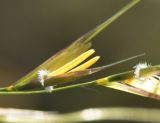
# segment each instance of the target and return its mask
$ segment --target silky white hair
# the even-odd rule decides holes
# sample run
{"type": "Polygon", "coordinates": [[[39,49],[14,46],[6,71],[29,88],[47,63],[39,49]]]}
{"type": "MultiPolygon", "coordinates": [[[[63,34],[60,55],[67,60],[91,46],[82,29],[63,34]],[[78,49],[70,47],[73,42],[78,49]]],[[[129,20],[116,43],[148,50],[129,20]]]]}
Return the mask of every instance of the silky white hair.
{"type": "Polygon", "coordinates": [[[136,78],[139,78],[140,76],[140,70],[143,69],[147,68],[151,66],[151,64],[149,64],[146,62],[142,63],[140,63],[133,67],[135,69],[134,73],[136,78]]]}
{"type": "Polygon", "coordinates": [[[38,81],[42,84],[40,85],[44,86],[44,80],[46,76],[47,78],[47,76],[50,72],[47,70],[39,70],[38,73],[38,81]]]}

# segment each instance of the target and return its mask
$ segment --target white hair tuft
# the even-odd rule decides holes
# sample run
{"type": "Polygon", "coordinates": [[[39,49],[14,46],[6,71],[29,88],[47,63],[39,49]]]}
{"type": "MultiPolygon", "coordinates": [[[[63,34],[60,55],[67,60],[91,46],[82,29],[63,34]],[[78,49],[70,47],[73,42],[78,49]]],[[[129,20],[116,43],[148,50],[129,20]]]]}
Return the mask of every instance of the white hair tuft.
{"type": "Polygon", "coordinates": [[[39,70],[38,73],[38,81],[42,84],[40,85],[44,86],[44,80],[50,72],[47,70],[39,70]]]}
{"type": "Polygon", "coordinates": [[[147,62],[143,62],[145,63],[140,63],[133,67],[135,69],[134,73],[136,78],[139,78],[140,76],[140,70],[143,69],[144,69],[151,66],[150,64],[147,64],[147,62]]]}

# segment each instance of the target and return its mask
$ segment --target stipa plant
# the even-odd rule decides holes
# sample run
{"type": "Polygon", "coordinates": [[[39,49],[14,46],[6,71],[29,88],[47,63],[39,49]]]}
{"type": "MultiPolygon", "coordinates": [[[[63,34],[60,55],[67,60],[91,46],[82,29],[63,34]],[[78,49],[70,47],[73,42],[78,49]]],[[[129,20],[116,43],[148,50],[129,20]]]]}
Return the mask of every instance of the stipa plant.
{"type": "Polygon", "coordinates": [[[160,99],[160,88],[159,90],[160,82],[160,66],[149,66],[145,64],[140,64],[135,67],[135,71],[131,71],[117,74],[113,75],[100,79],[95,80],[90,82],[86,82],[78,84],[73,84],[68,86],[56,87],[56,85],[60,85],[67,82],[74,81],[82,77],[90,75],[117,64],[131,60],[144,55],[142,54],[135,56],[116,62],[112,64],[94,68],[89,68],[94,64],[100,59],[100,56],[96,56],[88,60],[87,60],[95,51],[94,49],[90,49],[92,45],[91,40],[97,35],[118,18],[127,11],[139,2],[141,0],[133,0],[120,10],[114,15],[103,23],[98,26],[81,37],[79,38],[69,46],[56,54],[35,69],[30,73],[14,83],[9,86],[0,89],[0,94],[33,94],[53,92],[72,88],[90,85],[98,85],[112,88],[140,95],[157,99],[160,99]]]}

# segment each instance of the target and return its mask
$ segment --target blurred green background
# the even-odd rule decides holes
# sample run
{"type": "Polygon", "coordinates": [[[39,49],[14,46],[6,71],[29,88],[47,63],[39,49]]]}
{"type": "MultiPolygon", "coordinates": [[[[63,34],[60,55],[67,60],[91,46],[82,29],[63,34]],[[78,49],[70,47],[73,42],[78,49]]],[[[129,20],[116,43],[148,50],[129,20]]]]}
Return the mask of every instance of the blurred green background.
{"type": "MultiPolygon", "coordinates": [[[[0,0],[0,82],[1,86],[4,86],[15,81],[30,71],[58,51],[66,46],[85,33],[104,21],[111,16],[131,0],[0,0]]],[[[93,46],[97,51],[97,55],[101,55],[101,59],[97,66],[112,63],[112,62],[145,52],[147,54],[145,57],[115,66],[104,71],[80,80],[83,81],[87,81],[103,77],[108,75],[125,71],[131,70],[133,66],[142,61],[146,61],[150,64],[155,65],[160,63],[159,53],[160,37],[160,0],[143,0],[142,2],[122,16],[118,20],[113,23],[104,31],[94,39],[93,46]]],[[[35,95],[13,96],[0,96],[0,107],[8,107],[21,108],[45,110],[64,112],[74,111],[86,108],[99,107],[115,107],[119,106],[142,107],[160,107],[159,101],[134,95],[112,89],[100,87],[90,87],[90,89],[80,88],[60,92],[53,94],[35,95]]]]}

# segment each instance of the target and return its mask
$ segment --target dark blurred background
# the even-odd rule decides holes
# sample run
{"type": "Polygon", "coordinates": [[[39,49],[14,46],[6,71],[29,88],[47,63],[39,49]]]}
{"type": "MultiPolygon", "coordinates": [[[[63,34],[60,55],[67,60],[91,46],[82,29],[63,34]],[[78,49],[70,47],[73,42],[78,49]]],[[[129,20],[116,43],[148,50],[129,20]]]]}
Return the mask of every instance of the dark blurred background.
{"type": "MultiPolygon", "coordinates": [[[[131,0],[0,0],[0,82],[1,86],[7,85],[15,81],[33,69],[55,53],[69,44],[82,35],[110,17],[131,0]]],[[[121,72],[131,70],[134,65],[142,61],[146,61],[154,65],[160,63],[159,53],[160,37],[160,0],[143,0],[142,2],[122,16],[118,20],[113,23],[102,33],[95,38],[93,43],[98,55],[101,55],[101,59],[97,66],[112,63],[112,62],[145,52],[147,54],[145,57],[115,66],[104,71],[83,79],[80,81],[87,81],[106,76],[112,74],[121,72]]],[[[55,111],[62,112],[67,112],[74,111],[86,108],[99,107],[115,107],[119,106],[144,107],[160,107],[159,101],[134,95],[112,89],[100,87],[90,87],[90,89],[80,88],[60,92],[52,94],[36,95],[12,96],[0,96],[0,107],[6,107],[23,108],[55,111]]]]}

